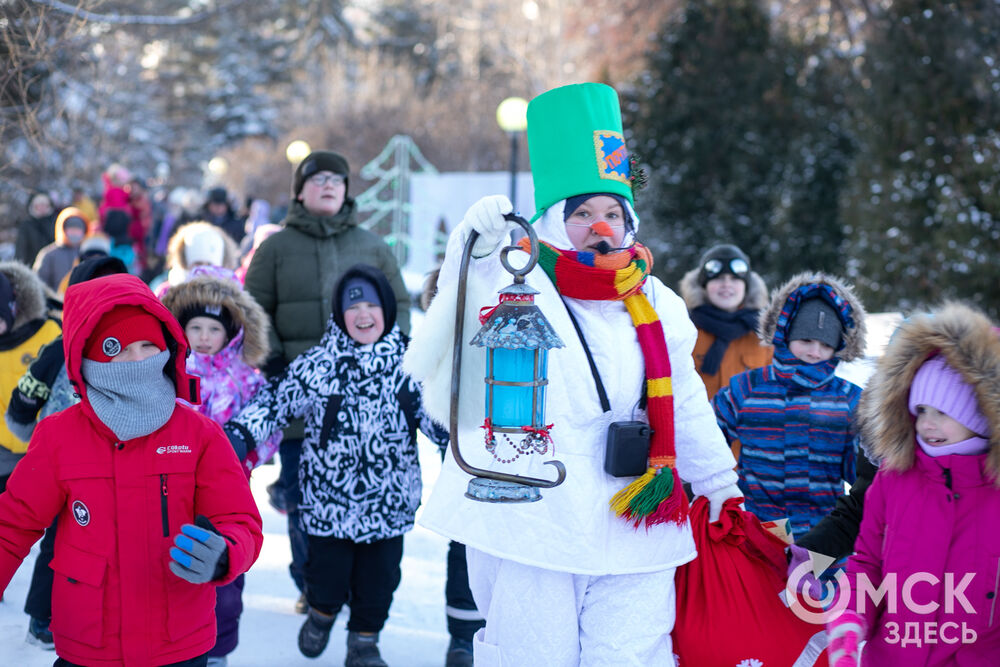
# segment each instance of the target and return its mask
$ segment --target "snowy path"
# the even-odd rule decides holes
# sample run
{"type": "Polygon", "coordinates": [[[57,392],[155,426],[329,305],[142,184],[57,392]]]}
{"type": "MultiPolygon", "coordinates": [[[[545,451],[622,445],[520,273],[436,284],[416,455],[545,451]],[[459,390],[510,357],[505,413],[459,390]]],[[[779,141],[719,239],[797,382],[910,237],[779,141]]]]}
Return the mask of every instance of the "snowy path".
{"type": "MultiPolygon", "coordinates": [[[[265,487],[277,477],[278,465],[263,466],[254,473],[251,486],[263,519],[265,538],[260,557],[247,576],[239,646],[229,657],[230,667],[291,667],[309,665],[342,665],[345,653],[347,609],[341,613],[334,628],[329,646],[320,658],[312,660],[300,655],[297,646],[297,633],[305,617],[293,612],[298,593],[287,571],[290,555],[285,518],[269,507],[265,487]]],[[[394,667],[442,666],[448,641],[444,610],[444,587],[447,541],[419,526],[404,539],[403,576],[379,643],[383,658],[394,667]]],[[[0,605],[0,666],[49,667],[55,659],[54,652],[44,651],[25,642],[28,618],[22,611],[37,550],[36,546],[12,580],[0,605]]],[[[421,436],[420,449],[426,497],[440,469],[440,459],[436,448],[421,436]]]]}

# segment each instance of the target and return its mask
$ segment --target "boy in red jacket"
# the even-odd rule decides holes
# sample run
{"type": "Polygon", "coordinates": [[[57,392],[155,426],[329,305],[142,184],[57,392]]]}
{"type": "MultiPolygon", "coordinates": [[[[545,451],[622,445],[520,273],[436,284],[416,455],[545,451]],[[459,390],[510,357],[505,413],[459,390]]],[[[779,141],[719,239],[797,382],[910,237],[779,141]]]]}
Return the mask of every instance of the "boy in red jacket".
{"type": "Polygon", "coordinates": [[[23,558],[55,516],[59,520],[52,568],[54,572],[52,628],[59,665],[194,666],[207,664],[205,654],[215,643],[215,587],[230,582],[256,560],[262,544],[261,520],[239,463],[219,425],[175,400],[198,401],[198,382],[184,371],[188,344],[178,323],[141,280],[131,275],[112,275],[76,285],[67,290],[64,314],[64,339],[67,373],[82,402],[42,421],[35,430],[28,451],[0,498],[0,592],[6,587],[23,558]]]}

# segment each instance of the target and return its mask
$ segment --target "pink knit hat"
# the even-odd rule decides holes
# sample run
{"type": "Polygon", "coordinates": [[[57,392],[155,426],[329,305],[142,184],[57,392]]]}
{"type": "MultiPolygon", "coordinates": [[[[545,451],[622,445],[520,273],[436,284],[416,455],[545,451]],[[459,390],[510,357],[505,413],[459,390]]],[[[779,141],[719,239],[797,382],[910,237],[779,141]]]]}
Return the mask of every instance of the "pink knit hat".
{"type": "Polygon", "coordinates": [[[979,436],[989,437],[991,428],[988,420],[980,410],[973,389],[958,372],[948,365],[943,356],[937,355],[927,361],[918,369],[910,388],[908,407],[911,414],[916,415],[917,406],[923,404],[941,411],[979,436]]]}

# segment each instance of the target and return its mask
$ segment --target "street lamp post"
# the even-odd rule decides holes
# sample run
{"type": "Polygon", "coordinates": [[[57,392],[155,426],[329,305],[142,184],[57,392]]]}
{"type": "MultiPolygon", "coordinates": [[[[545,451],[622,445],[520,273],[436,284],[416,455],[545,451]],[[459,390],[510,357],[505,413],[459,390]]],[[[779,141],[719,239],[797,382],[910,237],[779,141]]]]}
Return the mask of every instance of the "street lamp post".
{"type": "Polygon", "coordinates": [[[528,102],[524,99],[519,97],[510,97],[503,100],[497,107],[496,116],[498,124],[502,130],[508,133],[511,145],[510,166],[510,199],[515,211],[517,210],[517,201],[516,197],[517,191],[518,134],[526,130],[527,124],[526,114],[528,102]]]}

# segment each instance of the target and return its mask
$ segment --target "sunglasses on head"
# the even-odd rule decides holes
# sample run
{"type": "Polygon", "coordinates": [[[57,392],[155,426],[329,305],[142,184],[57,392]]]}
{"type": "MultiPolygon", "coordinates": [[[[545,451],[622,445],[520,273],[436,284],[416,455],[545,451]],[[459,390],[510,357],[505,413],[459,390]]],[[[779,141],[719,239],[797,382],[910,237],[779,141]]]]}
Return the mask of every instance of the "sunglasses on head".
{"type": "Polygon", "coordinates": [[[738,257],[727,260],[715,259],[711,259],[705,262],[702,269],[707,280],[711,280],[726,272],[730,273],[739,278],[744,278],[749,272],[749,264],[744,260],[738,257]]]}

